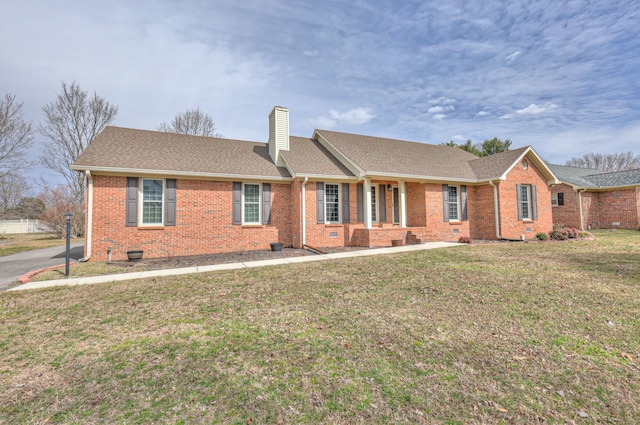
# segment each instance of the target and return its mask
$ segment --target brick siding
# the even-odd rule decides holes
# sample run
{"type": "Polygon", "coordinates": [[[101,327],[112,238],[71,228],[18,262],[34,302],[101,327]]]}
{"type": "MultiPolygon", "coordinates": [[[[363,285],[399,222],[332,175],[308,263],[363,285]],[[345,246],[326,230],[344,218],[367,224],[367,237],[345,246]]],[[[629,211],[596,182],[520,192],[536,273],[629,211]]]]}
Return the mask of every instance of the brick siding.
{"type": "MultiPolygon", "coordinates": [[[[180,256],[263,249],[269,249],[272,242],[280,242],[287,246],[302,247],[302,182],[298,180],[291,183],[271,183],[271,225],[232,225],[232,182],[189,179],[177,179],[176,226],[126,227],[126,177],[94,175],[93,194],[92,260],[103,261],[107,260],[107,248],[112,247],[113,260],[124,260],[128,250],[144,250],[145,258],[180,256]]],[[[319,248],[347,246],[390,246],[393,239],[406,239],[409,231],[422,241],[457,241],[462,235],[477,239],[496,239],[493,188],[487,184],[477,186],[467,185],[467,208],[468,220],[457,222],[444,222],[442,184],[409,182],[405,183],[407,207],[407,229],[402,229],[393,222],[392,192],[385,189],[386,221],[373,224],[372,229],[364,229],[364,223],[357,222],[357,184],[349,184],[350,220],[337,224],[317,224],[316,181],[310,182],[305,185],[306,217],[306,244],[319,248]]],[[[545,178],[533,165],[524,170],[518,164],[509,172],[507,181],[498,184],[501,232],[504,238],[519,239],[522,234],[531,239],[539,231],[550,232],[552,223],[550,193],[545,178]],[[516,184],[535,184],[537,189],[538,220],[518,221],[516,184]]],[[[371,183],[386,186],[397,182],[380,180],[371,183]]],[[[612,195],[609,202],[615,205],[616,196],[612,195]]],[[[637,227],[638,217],[636,208],[635,222],[637,227]]],[[[635,190],[636,204],[640,202],[635,190]]],[[[625,223],[631,223],[634,219],[630,217],[625,223]]]]}
{"type": "Polygon", "coordinates": [[[287,246],[292,246],[291,223],[291,184],[271,184],[272,202],[272,223],[268,225],[232,225],[232,182],[227,182],[196,180],[177,180],[176,226],[125,227],[125,214],[126,176],[94,176],[94,186],[92,242],[92,260],[103,261],[107,260],[107,248],[112,247],[113,260],[126,260],[126,252],[130,250],[144,250],[144,258],[193,255],[261,249],[270,249],[270,242],[280,242],[287,246]]]}
{"type": "MultiPolygon", "coordinates": [[[[583,223],[585,228],[615,229],[615,228],[640,230],[640,187],[634,188],[603,191],[592,191],[582,192],[583,223]]],[[[578,228],[580,228],[580,220],[579,193],[568,185],[562,184],[552,187],[552,193],[563,193],[564,205],[553,207],[553,223],[560,223],[578,228]]]]}
{"type": "Polygon", "coordinates": [[[507,175],[507,179],[498,184],[499,199],[500,231],[502,237],[506,239],[521,239],[522,234],[527,239],[534,239],[537,232],[551,232],[553,223],[551,201],[551,193],[546,179],[538,169],[529,162],[529,166],[524,170],[520,163],[515,165],[507,175]],[[518,184],[536,185],[538,220],[518,220],[518,205],[516,188],[518,184]]]}

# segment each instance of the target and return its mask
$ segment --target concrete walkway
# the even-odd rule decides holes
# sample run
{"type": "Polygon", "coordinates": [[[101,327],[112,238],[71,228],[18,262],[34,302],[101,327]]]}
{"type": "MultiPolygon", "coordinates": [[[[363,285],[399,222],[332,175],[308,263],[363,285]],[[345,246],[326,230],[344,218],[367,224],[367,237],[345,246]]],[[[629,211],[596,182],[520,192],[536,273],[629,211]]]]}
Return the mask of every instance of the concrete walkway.
{"type": "Polygon", "coordinates": [[[44,288],[58,286],[69,286],[84,285],[137,279],[153,277],[170,276],[217,271],[290,264],[335,259],[399,253],[404,252],[459,246],[464,244],[445,242],[434,242],[415,245],[409,245],[397,247],[376,248],[328,254],[321,254],[312,256],[290,257],[286,258],[223,264],[172,269],[152,270],[136,272],[88,277],[80,277],[36,282],[32,282],[11,288],[9,291],[44,288]]]}

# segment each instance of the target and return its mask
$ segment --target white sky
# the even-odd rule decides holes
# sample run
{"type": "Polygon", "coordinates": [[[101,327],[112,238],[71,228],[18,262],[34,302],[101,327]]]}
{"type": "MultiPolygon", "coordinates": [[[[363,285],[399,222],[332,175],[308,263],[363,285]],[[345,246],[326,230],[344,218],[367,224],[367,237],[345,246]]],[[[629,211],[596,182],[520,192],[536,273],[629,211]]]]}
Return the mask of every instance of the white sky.
{"type": "Polygon", "coordinates": [[[311,137],[314,127],[437,144],[451,140],[476,142],[495,137],[512,139],[514,148],[531,144],[545,160],[557,163],[590,152],[640,151],[640,3],[636,0],[612,0],[605,2],[548,0],[532,1],[338,1],[250,0],[122,1],[20,0],[0,5],[0,95],[12,92],[23,105],[26,118],[38,126],[43,120],[42,106],[55,100],[62,81],[76,81],[82,89],[96,93],[120,108],[114,125],[152,130],[187,108],[198,107],[215,118],[219,132],[230,138],[264,142],[268,137],[268,115],[274,105],[289,107],[291,135],[311,137]]]}

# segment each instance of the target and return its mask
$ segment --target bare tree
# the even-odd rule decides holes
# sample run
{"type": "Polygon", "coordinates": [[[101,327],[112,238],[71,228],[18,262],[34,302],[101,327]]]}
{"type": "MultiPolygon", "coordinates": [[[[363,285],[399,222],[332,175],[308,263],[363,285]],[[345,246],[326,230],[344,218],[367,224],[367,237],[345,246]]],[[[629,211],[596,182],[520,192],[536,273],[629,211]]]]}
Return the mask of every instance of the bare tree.
{"type": "Polygon", "coordinates": [[[570,166],[582,168],[590,168],[608,172],[614,172],[640,168],[640,155],[637,155],[630,151],[627,152],[609,154],[595,153],[590,153],[586,154],[581,157],[575,157],[565,162],[565,166],[570,166]]]}
{"type": "Polygon", "coordinates": [[[32,124],[23,119],[22,107],[23,103],[17,103],[15,99],[15,95],[7,94],[2,98],[0,98],[0,180],[7,174],[18,170],[26,165],[23,160],[32,143],[33,137],[32,128],[32,124]]]}
{"type": "Polygon", "coordinates": [[[56,101],[49,104],[43,108],[47,124],[39,126],[39,130],[48,140],[44,146],[41,162],[46,167],[58,173],[64,177],[78,203],[82,204],[84,200],[84,175],[71,170],[69,167],[77,158],[94,138],[115,118],[118,108],[94,93],[90,98],[88,92],[81,90],[78,84],[74,82],[69,85],[62,81],[62,92],[58,96],[56,101]]]}
{"type": "Polygon", "coordinates": [[[220,138],[225,137],[221,134],[216,132],[216,127],[215,122],[211,116],[203,112],[198,108],[194,109],[188,109],[185,111],[176,115],[170,123],[162,123],[158,128],[159,131],[166,132],[202,136],[215,137],[220,138]]]}
{"type": "Polygon", "coordinates": [[[0,217],[5,216],[9,213],[10,210],[17,206],[21,199],[28,195],[31,189],[30,185],[26,179],[22,175],[14,173],[8,173],[1,177],[0,178],[0,217]]]}
{"type": "Polygon", "coordinates": [[[68,211],[72,213],[71,222],[71,233],[73,237],[78,237],[84,235],[84,226],[85,210],[83,206],[78,204],[74,194],[69,186],[63,185],[59,185],[54,187],[45,187],[38,197],[44,205],[44,210],[40,216],[40,220],[46,223],[47,227],[60,237],[64,236],[66,232],[66,219],[65,215],[68,211]]]}

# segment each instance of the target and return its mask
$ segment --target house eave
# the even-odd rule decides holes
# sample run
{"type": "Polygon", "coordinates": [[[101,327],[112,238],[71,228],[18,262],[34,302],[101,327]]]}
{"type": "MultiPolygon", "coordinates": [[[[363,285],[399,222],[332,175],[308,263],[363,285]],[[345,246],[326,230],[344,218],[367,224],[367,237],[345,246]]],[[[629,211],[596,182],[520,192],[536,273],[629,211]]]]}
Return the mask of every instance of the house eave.
{"type": "Polygon", "coordinates": [[[360,179],[367,178],[382,180],[396,180],[422,182],[448,182],[471,183],[469,184],[479,183],[479,180],[466,178],[437,176],[406,174],[390,173],[378,172],[365,172],[360,177],[360,179]]]}
{"type": "Polygon", "coordinates": [[[548,185],[560,184],[561,182],[546,164],[545,162],[530,145],[525,150],[499,178],[499,179],[503,181],[507,179],[507,174],[512,170],[515,165],[520,163],[525,157],[529,155],[530,159],[532,159],[538,169],[547,177],[547,181],[548,185]]]}
{"type": "Polygon", "coordinates": [[[290,177],[262,175],[230,174],[222,173],[212,173],[185,171],[148,169],[130,168],[104,167],[87,167],[72,165],[69,167],[75,171],[83,171],[88,170],[92,173],[100,173],[120,175],[155,175],[176,177],[213,179],[226,180],[249,180],[272,181],[290,182],[294,179],[290,177]]]}

